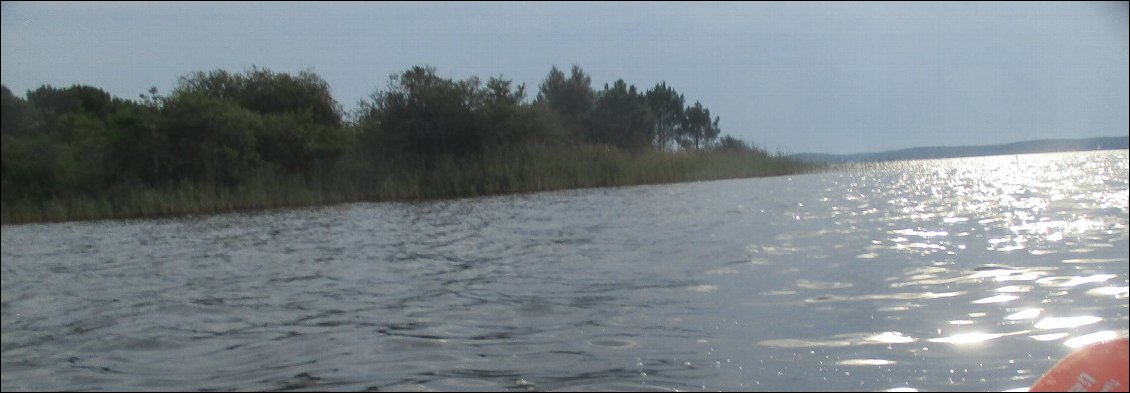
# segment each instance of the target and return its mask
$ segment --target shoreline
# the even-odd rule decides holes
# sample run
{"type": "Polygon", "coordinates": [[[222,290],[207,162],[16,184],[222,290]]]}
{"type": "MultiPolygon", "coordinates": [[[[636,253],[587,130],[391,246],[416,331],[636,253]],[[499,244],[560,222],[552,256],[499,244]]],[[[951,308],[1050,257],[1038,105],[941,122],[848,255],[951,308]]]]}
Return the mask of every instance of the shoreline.
{"type": "Polygon", "coordinates": [[[234,187],[222,187],[193,183],[183,183],[170,187],[132,189],[108,196],[86,197],[57,197],[41,201],[3,202],[0,222],[3,226],[28,224],[107,220],[176,218],[190,216],[327,206],[349,203],[372,202],[413,202],[608,187],[618,187],[777,176],[810,173],[826,169],[822,165],[751,152],[708,152],[670,153],[654,152],[631,156],[619,151],[595,148],[583,148],[517,158],[446,162],[438,171],[405,171],[369,177],[355,174],[331,173],[325,178],[304,178],[300,176],[261,176],[248,183],[234,187]],[[376,178],[372,181],[358,181],[367,178],[376,178]]]}

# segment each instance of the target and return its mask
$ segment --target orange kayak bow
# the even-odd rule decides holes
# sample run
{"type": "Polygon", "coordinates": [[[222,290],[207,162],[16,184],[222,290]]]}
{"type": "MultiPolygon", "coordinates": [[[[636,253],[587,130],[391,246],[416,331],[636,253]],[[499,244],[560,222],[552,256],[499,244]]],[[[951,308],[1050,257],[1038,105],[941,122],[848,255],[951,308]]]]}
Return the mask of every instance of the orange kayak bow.
{"type": "Polygon", "coordinates": [[[1127,392],[1130,387],[1128,379],[1130,344],[1127,337],[1088,346],[1075,351],[1060,361],[1031,386],[1029,392],[1051,392],[1055,391],[1066,392],[1127,392]]]}

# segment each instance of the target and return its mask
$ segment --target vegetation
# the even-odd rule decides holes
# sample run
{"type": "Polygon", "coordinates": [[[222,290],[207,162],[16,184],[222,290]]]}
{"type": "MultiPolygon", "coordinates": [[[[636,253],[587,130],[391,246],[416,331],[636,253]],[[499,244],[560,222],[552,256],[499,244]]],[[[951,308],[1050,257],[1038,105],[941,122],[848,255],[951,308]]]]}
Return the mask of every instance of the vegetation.
{"type": "Polygon", "coordinates": [[[685,107],[683,96],[662,82],[646,92],[619,80],[597,92],[585,72],[574,65],[568,77],[554,66],[540,85],[535,100],[527,100],[525,86],[503,78],[454,80],[438,76],[434,67],[414,67],[391,77],[388,86],[373,93],[354,113],[348,113],[333,99],[327,82],[310,70],[294,75],[256,68],[238,74],[222,70],[194,73],[180,78],[173,92],[163,97],[155,88],[135,100],[118,99],[99,88],[79,85],[63,88],[43,86],[19,98],[3,86],[0,165],[2,219],[4,223],[128,217],[145,217],[370,200],[409,200],[576,188],[787,174],[810,169],[807,165],[762,150],[740,139],[720,135],[719,121],[700,102],[685,107]]]}

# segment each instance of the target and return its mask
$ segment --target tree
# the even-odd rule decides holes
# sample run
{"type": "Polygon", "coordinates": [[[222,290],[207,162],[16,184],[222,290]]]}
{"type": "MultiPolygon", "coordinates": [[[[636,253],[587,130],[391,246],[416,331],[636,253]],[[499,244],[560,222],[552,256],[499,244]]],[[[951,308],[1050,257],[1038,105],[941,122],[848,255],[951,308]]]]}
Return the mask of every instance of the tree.
{"type": "Polygon", "coordinates": [[[41,200],[59,194],[60,190],[57,174],[58,162],[63,154],[59,145],[50,141],[46,136],[38,135],[23,137],[15,137],[11,135],[0,135],[0,186],[0,193],[2,200],[8,202],[21,199],[30,200],[41,200]]]}
{"type": "Polygon", "coordinates": [[[343,112],[337,102],[333,99],[328,84],[319,76],[309,70],[293,75],[253,67],[242,74],[233,74],[221,69],[209,72],[197,72],[181,78],[172,96],[197,95],[230,102],[257,115],[264,126],[255,130],[254,135],[256,150],[260,159],[277,169],[291,173],[297,173],[313,169],[316,163],[331,163],[341,155],[344,150],[343,112]]]}
{"type": "Polygon", "coordinates": [[[121,126],[126,140],[133,143],[119,145],[118,157],[131,157],[123,167],[132,166],[135,173],[150,185],[160,183],[162,179],[161,156],[165,152],[167,135],[158,128],[158,123],[166,98],[160,94],[158,88],[154,86],[147,90],[148,94],[143,93],[138,96],[142,101],[141,105],[134,107],[132,111],[118,113],[115,122],[121,126]]]}
{"type": "Polygon", "coordinates": [[[516,87],[511,87],[514,82],[504,79],[500,76],[489,79],[480,94],[484,96],[480,110],[486,123],[484,127],[488,130],[486,143],[490,147],[510,147],[541,142],[547,139],[534,125],[534,113],[531,106],[525,104],[525,85],[521,84],[516,87]]]}
{"type": "Polygon", "coordinates": [[[512,89],[511,86],[513,81],[504,79],[501,75],[498,77],[491,77],[488,81],[484,92],[486,96],[484,101],[487,106],[499,108],[505,108],[509,109],[518,107],[525,99],[525,85],[521,84],[512,89]]]}
{"type": "Polygon", "coordinates": [[[130,127],[123,114],[133,112],[142,107],[137,103],[114,98],[102,89],[85,85],[57,88],[45,85],[28,93],[28,102],[6,100],[5,105],[12,106],[13,111],[4,110],[7,121],[20,131],[4,143],[14,143],[14,149],[7,150],[5,159],[7,184],[17,183],[31,191],[24,196],[98,194],[136,173],[127,161],[136,155],[127,154],[127,148],[142,143],[129,135],[130,127]],[[29,156],[20,151],[27,146],[41,151],[41,156],[29,156]],[[37,164],[20,162],[25,159],[37,160],[37,164]],[[33,175],[39,179],[30,179],[28,175],[33,175]]]}
{"type": "Polygon", "coordinates": [[[33,91],[27,92],[28,103],[43,115],[46,121],[51,122],[58,117],[68,113],[77,113],[81,112],[88,113],[100,118],[104,119],[112,113],[116,103],[109,93],[99,88],[83,85],[76,85],[61,89],[45,85],[33,91]]]}
{"type": "Polygon", "coordinates": [[[677,93],[674,89],[661,82],[646,93],[646,101],[652,113],[655,117],[655,145],[662,151],[666,151],[681,132],[681,128],[685,124],[684,99],[682,95],[677,93]]]}
{"type": "Polygon", "coordinates": [[[166,100],[162,112],[160,129],[166,133],[169,154],[163,156],[165,163],[160,167],[168,170],[169,178],[177,180],[197,180],[212,184],[231,186],[240,183],[259,165],[260,160],[256,150],[255,133],[262,125],[261,117],[231,101],[197,94],[182,93],[166,100]]]}
{"type": "Polygon", "coordinates": [[[574,126],[583,126],[587,115],[594,107],[596,94],[591,85],[591,79],[578,65],[572,65],[570,78],[566,79],[564,73],[554,66],[539,87],[540,89],[536,102],[543,102],[557,114],[574,126]]]}
{"type": "Polygon", "coordinates": [[[119,175],[113,155],[115,142],[122,142],[116,135],[117,130],[110,127],[108,123],[90,112],[65,113],[58,121],[58,127],[67,129],[68,140],[62,141],[59,159],[56,171],[61,188],[70,194],[96,195],[116,180],[119,175]]]}
{"type": "Polygon", "coordinates": [[[19,97],[14,96],[8,87],[0,85],[0,121],[0,135],[6,135],[25,134],[29,131],[31,123],[31,113],[27,102],[19,97]]]}
{"type": "Polygon", "coordinates": [[[645,97],[637,92],[635,86],[628,86],[622,79],[616,81],[610,89],[608,85],[600,92],[592,119],[591,129],[587,139],[592,143],[613,145],[622,149],[636,151],[644,149],[651,146],[654,136],[654,116],[648,108],[645,97]]]}
{"type": "Polygon", "coordinates": [[[166,144],[166,134],[158,128],[158,118],[160,114],[160,107],[156,105],[156,89],[152,88],[150,97],[152,101],[143,104],[124,106],[113,114],[109,122],[115,133],[113,157],[113,167],[126,182],[139,181],[152,186],[161,182],[163,171],[161,166],[162,156],[168,148],[166,144]]]}
{"type": "Polygon", "coordinates": [[[262,160],[287,173],[300,173],[312,170],[319,165],[330,164],[337,160],[344,152],[346,136],[344,128],[321,124],[314,120],[309,112],[266,115],[260,116],[263,126],[256,129],[254,134],[257,153],[262,160]]]}
{"type": "Polygon", "coordinates": [[[416,66],[398,75],[391,75],[389,89],[373,93],[371,101],[363,101],[359,121],[361,136],[371,154],[379,155],[388,160],[411,159],[428,166],[438,156],[459,156],[482,151],[485,143],[483,120],[479,110],[484,98],[479,91],[480,81],[476,78],[458,82],[438,77],[434,67],[424,67],[416,66]]]}
{"type": "Polygon", "coordinates": [[[712,122],[709,109],[704,108],[697,100],[694,105],[685,110],[686,117],[683,127],[683,132],[679,140],[679,145],[685,149],[701,149],[709,145],[717,136],[720,132],[718,116],[712,122]]]}
{"type": "Polygon", "coordinates": [[[308,70],[302,71],[296,76],[285,73],[277,73],[265,68],[253,67],[242,74],[233,74],[224,70],[217,70],[205,73],[200,71],[179,78],[174,94],[197,94],[220,99],[232,99],[243,107],[260,114],[269,115],[292,113],[307,113],[315,123],[336,126],[341,126],[343,122],[343,112],[339,104],[333,98],[328,83],[312,71],[308,70]]]}

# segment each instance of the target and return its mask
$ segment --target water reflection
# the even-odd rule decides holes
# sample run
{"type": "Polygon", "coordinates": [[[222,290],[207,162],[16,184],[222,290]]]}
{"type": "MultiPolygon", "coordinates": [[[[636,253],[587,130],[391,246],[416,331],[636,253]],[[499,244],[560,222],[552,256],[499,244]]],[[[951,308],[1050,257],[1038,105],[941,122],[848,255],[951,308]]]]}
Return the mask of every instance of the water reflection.
{"type": "Polygon", "coordinates": [[[757,344],[768,347],[789,348],[826,347],[844,347],[864,345],[885,344],[899,344],[912,343],[918,341],[912,337],[905,336],[899,332],[883,332],[878,334],[864,333],[844,334],[836,335],[826,340],[810,340],[788,339],[764,340],[757,344]]]}
{"type": "Polygon", "coordinates": [[[1074,328],[1097,323],[1103,320],[1103,318],[1092,316],[1079,316],[1075,317],[1047,317],[1034,324],[1035,329],[1051,329],[1074,328]]]}
{"type": "Polygon", "coordinates": [[[1120,332],[1109,331],[1100,331],[1080,336],[1064,341],[1063,344],[1068,347],[1075,348],[1080,348],[1092,344],[1104,341],[1112,340],[1121,337],[1125,337],[1125,332],[1119,333],[1120,332]]]}
{"type": "Polygon", "coordinates": [[[1130,293],[1130,287],[1126,286],[1120,287],[1102,287],[1090,289],[1085,292],[1085,294],[1093,296],[1112,296],[1117,299],[1126,299],[1130,293]]]}
{"type": "Polygon", "coordinates": [[[1038,341],[1053,341],[1061,339],[1070,336],[1070,334],[1061,332],[1062,333],[1056,333],[1036,335],[1028,336],[1031,338],[1038,341]]]}
{"type": "Polygon", "coordinates": [[[971,303],[976,304],[1001,303],[1007,302],[1020,299],[1020,296],[1010,295],[997,295],[975,300],[971,303]]]}
{"type": "Polygon", "coordinates": [[[836,362],[837,365],[850,366],[881,366],[894,364],[896,362],[882,359],[847,359],[845,360],[841,360],[836,362]]]}
{"type": "MultiPolygon", "coordinates": [[[[892,344],[887,351],[875,351],[859,333],[762,340],[759,345],[793,350],[840,348],[853,348],[853,355],[872,355],[866,359],[890,359],[902,366],[905,354],[948,353],[947,348],[920,344],[951,345],[962,354],[944,361],[959,364],[970,359],[970,348],[991,347],[1014,354],[993,368],[1019,371],[1008,380],[1033,382],[1033,373],[1024,371],[1062,356],[1064,350],[1043,346],[1056,355],[1033,356],[1031,342],[1071,348],[1127,334],[1126,288],[1127,276],[1127,239],[1126,162],[1124,153],[1104,158],[1103,176],[1082,175],[1078,167],[1094,167],[1083,157],[1068,155],[1030,157],[888,163],[903,174],[888,187],[854,178],[850,182],[833,180],[846,189],[841,198],[820,199],[838,225],[851,227],[850,240],[836,239],[831,244],[855,243],[856,252],[847,255],[868,267],[867,273],[833,267],[820,276],[834,276],[841,286],[797,285],[802,289],[823,290],[798,292],[805,304],[815,306],[831,303],[845,306],[860,317],[819,307],[811,312],[828,315],[830,324],[855,326],[851,321],[861,319],[880,321],[885,328],[895,327],[915,338],[905,345],[892,344]],[[951,310],[932,317],[925,317],[922,310],[951,310]],[[1015,368],[1019,359],[1028,359],[1028,368],[1015,368]]],[[[1011,383],[989,388],[952,376],[947,380],[974,390],[1011,389],[1011,383]]],[[[802,249],[793,254],[794,261],[825,260],[802,249]]],[[[980,360],[996,357],[987,352],[979,352],[980,360]]],[[[809,203],[805,212],[811,215],[817,206],[809,203]]],[[[929,386],[911,382],[908,386],[929,386]]]]}
{"type": "Polygon", "coordinates": [[[1005,319],[1010,321],[1015,320],[1019,320],[1034,319],[1038,317],[1041,313],[1043,309],[1035,308],[1031,308],[1029,309],[1025,309],[1006,316],[1005,319]]]}
{"type": "Polygon", "coordinates": [[[949,336],[929,339],[930,342],[956,344],[962,345],[967,344],[976,344],[1006,336],[1024,334],[1029,332],[1026,330],[1024,331],[1020,331],[1005,333],[965,333],[949,336]]]}

